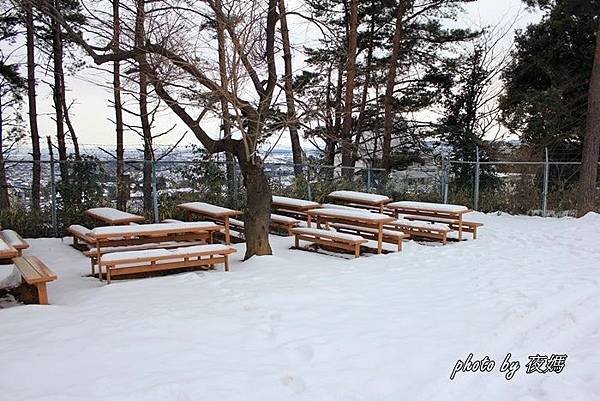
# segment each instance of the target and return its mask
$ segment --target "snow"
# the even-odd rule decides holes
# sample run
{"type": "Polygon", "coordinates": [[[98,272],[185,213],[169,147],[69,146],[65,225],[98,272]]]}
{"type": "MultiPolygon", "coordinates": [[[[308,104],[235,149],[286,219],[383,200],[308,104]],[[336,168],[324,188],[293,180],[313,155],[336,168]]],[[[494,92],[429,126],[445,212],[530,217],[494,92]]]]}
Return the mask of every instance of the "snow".
{"type": "Polygon", "coordinates": [[[241,214],[238,211],[218,206],[203,202],[191,202],[187,203],[183,203],[178,206],[192,211],[197,213],[206,215],[210,216],[227,215],[232,215],[241,214]]]}
{"type": "Polygon", "coordinates": [[[13,247],[8,244],[2,239],[0,237],[0,252],[9,251],[13,251],[14,249],[13,247]]]}
{"type": "Polygon", "coordinates": [[[315,208],[320,207],[319,203],[306,200],[274,195],[272,198],[272,202],[277,204],[279,206],[295,208],[315,208]]]}
{"type": "Polygon", "coordinates": [[[320,216],[338,217],[352,219],[370,220],[375,222],[380,221],[386,221],[390,220],[390,216],[382,214],[376,213],[372,213],[368,211],[359,209],[352,210],[346,209],[330,208],[324,209],[319,209],[313,210],[309,213],[313,216],[322,215],[320,216]]]}
{"type": "Polygon", "coordinates": [[[116,209],[108,207],[103,207],[101,208],[96,208],[88,209],[86,212],[95,216],[103,220],[110,221],[125,220],[132,219],[144,218],[141,216],[137,215],[126,212],[116,209]]]}
{"type": "Polygon", "coordinates": [[[342,233],[332,230],[303,227],[304,228],[298,228],[294,229],[293,233],[300,233],[308,235],[312,235],[317,236],[322,235],[326,235],[330,237],[334,237],[342,240],[354,242],[360,242],[364,241],[364,238],[358,235],[342,233]]]}
{"type": "Polygon", "coordinates": [[[275,214],[271,214],[270,216],[272,221],[273,221],[286,224],[290,223],[291,224],[296,224],[300,221],[296,219],[291,217],[275,214]]]}
{"type": "MultiPolygon", "coordinates": [[[[348,224],[334,223],[330,225],[336,229],[338,228],[354,230],[358,229],[359,231],[371,233],[376,234],[379,232],[376,228],[365,227],[355,226],[348,224]]],[[[389,236],[400,237],[404,236],[403,232],[397,230],[383,229],[382,231],[383,235],[389,236]]]]}
{"type": "Polygon", "coordinates": [[[4,241],[9,245],[17,248],[22,247],[26,247],[28,246],[15,231],[6,229],[8,230],[2,230],[2,236],[4,241]]]}
{"type": "Polygon", "coordinates": [[[376,204],[383,203],[387,202],[391,200],[388,196],[368,193],[353,191],[341,190],[331,192],[328,196],[333,199],[339,199],[352,202],[361,203],[376,204]]]}
{"type": "Polygon", "coordinates": [[[73,225],[69,226],[68,231],[74,234],[77,234],[81,236],[86,236],[90,234],[93,231],[88,228],[81,225],[73,225]]]}
{"type": "Polygon", "coordinates": [[[447,225],[443,224],[435,223],[430,223],[422,221],[417,221],[400,218],[390,223],[390,225],[399,226],[405,226],[419,228],[433,229],[438,230],[448,231],[451,229],[447,225]]]}
{"type": "Polygon", "coordinates": [[[202,229],[216,227],[215,223],[209,222],[182,222],[178,223],[160,223],[137,225],[111,226],[98,227],[91,230],[90,235],[94,236],[121,235],[137,235],[152,232],[159,232],[178,231],[202,229]]]}
{"type": "Polygon", "coordinates": [[[448,204],[434,203],[425,202],[405,201],[400,201],[398,202],[393,202],[386,205],[386,207],[391,208],[405,208],[425,210],[430,210],[442,212],[456,213],[470,210],[466,207],[461,205],[448,204]]]}
{"type": "Polygon", "coordinates": [[[152,258],[179,257],[206,252],[220,252],[228,250],[230,247],[219,244],[207,244],[205,245],[198,245],[186,247],[182,247],[168,250],[164,249],[135,250],[131,251],[108,253],[102,257],[103,262],[126,260],[130,260],[152,258]]]}
{"type": "Polygon", "coordinates": [[[26,255],[38,255],[60,278],[48,285],[51,306],[20,305],[0,310],[0,401],[56,401],[169,401],[173,400],[234,401],[311,401],[484,400],[600,400],[600,247],[600,215],[590,214],[581,219],[472,214],[485,225],[477,239],[442,246],[406,241],[403,251],[385,255],[368,255],[353,259],[290,249],[294,238],[272,236],[273,256],[255,257],[243,263],[244,244],[235,245],[230,272],[216,271],[174,274],[162,277],[116,281],[108,285],[88,276],[90,260],[69,246],[70,239],[31,239],[26,255]],[[525,374],[529,354],[568,354],[563,373],[525,374]],[[497,362],[491,373],[458,373],[452,382],[449,377],[456,362],[472,352],[477,360],[487,355],[497,362]],[[507,382],[497,369],[508,352],[522,365],[512,380],[507,382]]]}

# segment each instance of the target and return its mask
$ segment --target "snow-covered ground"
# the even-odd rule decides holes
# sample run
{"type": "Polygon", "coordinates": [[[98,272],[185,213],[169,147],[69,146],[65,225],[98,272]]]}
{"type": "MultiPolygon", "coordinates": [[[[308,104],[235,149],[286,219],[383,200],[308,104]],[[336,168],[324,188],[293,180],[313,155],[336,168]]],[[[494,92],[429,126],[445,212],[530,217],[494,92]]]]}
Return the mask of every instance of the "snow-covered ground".
{"type": "Polygon", "coordinates": [[[292,238],[273,237],[274,257],[257,257],[242,264],[243,244],[234,258],[230,272],[212,271],[116,282],[108,286],[84,275],[89,272],[89,261],[65,242],[52,239],[30,240],[32,247],[25,253],[41,257],[60,277],[48,286],[51,306],[16,306],[0,310],[0,401],[37,400],[149,400],[216,400],[220,401],[319,400],[600,400],[600,215],[591,214],[581,219],[472,215],[468,218],[484,222],[479,239],[439,246],[407,243],[402,253],[350,259],[289,249],[292,238]],[[525,374],[528,355],[568,354],[563,373],[525,374]],[[449,376],[458,359],[464,360],[470,352],[478,360],[487,355],[497,363],[491,373],[458,373],[452,382],[449,376]],[[507,352],[522,365],[510,382],[498,370],[507,352]]]}

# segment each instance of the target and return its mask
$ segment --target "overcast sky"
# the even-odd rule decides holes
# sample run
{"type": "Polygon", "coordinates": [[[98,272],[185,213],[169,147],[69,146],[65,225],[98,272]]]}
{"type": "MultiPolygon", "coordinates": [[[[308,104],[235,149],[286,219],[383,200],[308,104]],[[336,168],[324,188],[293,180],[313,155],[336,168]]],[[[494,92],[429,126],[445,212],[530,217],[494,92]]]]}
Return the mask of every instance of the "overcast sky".
{"type": "MultiPolygon", "coordinates": [[[[74,101],[70,114],[81,144],[95,148],[98,144],[114,149],[115,133],[112,121],[114,110],[109,106],[113,94],[109,89],[98,86],[99,82],[109,86],[112,78],[110,74],[104,74],[89,68],[75,75],[67,78],[68,94],[68,102],[74,101]]],[[[525,10],[520,0],[479,0],[464,7],[467,12],[459,17],[459,25],[475,28],[499,25],[514,25],[513,30],[523,28],[539,19],[539,15],[525,10]]],[[[51,80],[50,76],[45,77],[41,68],[38,68],[38,77],[40,84],[38,104],[40,133],[43,137],[55,134],[55,124],[52,118],[52,98],[47,84],[43,83],[51,80]]],[[[170,134],[159,139],[156,144],[167,145],[174,143],[187,131],[175,116],[165,113],[160,119],[157,130],[165,129],[177,124],[177,128],[170,134]]],[[[302,44],[313,34],[308,26],[291,26],[292,40],[297,44],[302,44]]],[[[140,146],[140,138],[135,134],[130,132],[125,134],[125,143],[129,146],[140,146]]],[[[195,137],[188,132],[182,144],[196,143],[195,137]]],[[[209,132],[214,131],[217,136],[218,123],[209,123],[205,125],[209,132]]],[[[278,146],[289,146],[285,134],[278,143],[278,146]]],[[[504,46],[509,47],[512,42],[512,34],[504,41],[504,46]]]]}

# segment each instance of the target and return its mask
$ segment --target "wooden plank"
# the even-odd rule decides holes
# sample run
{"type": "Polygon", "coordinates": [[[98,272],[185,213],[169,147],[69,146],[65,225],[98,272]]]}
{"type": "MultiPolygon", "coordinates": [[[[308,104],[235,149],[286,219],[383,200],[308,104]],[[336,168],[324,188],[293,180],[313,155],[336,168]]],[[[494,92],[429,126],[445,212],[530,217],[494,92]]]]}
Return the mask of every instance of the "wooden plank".
{"type": "Polygon", "coordinates": [[[30,262],[27,258],[23,257],[18,257],[13,260],[15,265],[20,272],[23,279],[28,284],[33,284],[45,281],[42,275],[38,271],[30,262]]]}
{"type": "Polygon", "coordinates": [[[51,270],[38,258],[34,256],[31,256],[26,258],[31,265],[37,270],[40,275],[46,279],[46,281],[52,281],[57,279],[57,275],[51,270]]]}

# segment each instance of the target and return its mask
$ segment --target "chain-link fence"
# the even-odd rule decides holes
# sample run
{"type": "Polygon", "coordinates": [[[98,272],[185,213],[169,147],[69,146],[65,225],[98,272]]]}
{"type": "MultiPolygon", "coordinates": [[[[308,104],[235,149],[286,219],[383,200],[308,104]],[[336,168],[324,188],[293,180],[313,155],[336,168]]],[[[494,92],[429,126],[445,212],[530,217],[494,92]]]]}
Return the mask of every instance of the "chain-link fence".
{"type": "MultiPolygon", "coordinates": [[[[11,205],[0,210],[0,223],[30,237],[63,235],[70,224],[95,225],[82,212],[88,208],[105,206],[118,207],[133,213],[146,215],[148,221],[160,221],[165,218],[183,218],[182,212],[175,206],[186,201],[202,201],[242,210],[245,206],[245,192],[242,175],[237,163],[209,160],[175,160],[151,162],[128,160],[123,163],[122,191],[118,191],[117,162],[92,158],[63,162],[41,161],[40,213],[32,213],[32,161],[5,161],[7,181],[5,188],[11,205]]],[[[388,174],[384,170],[367,166],[346,168],[309,164],[298,166],[288,163],[268,163],[264,165],[274,194],[326,202],[326,195],[334,190],[345,189],[386,194],[398,200],[415,200],[462,204],[483,212],[504,211],[514,213],[540,215],[570,215],[574,213],[577,181],[580,167],[580,162],[453,161],[442,160],[422,165],[414,165],[388,174]]]]}

